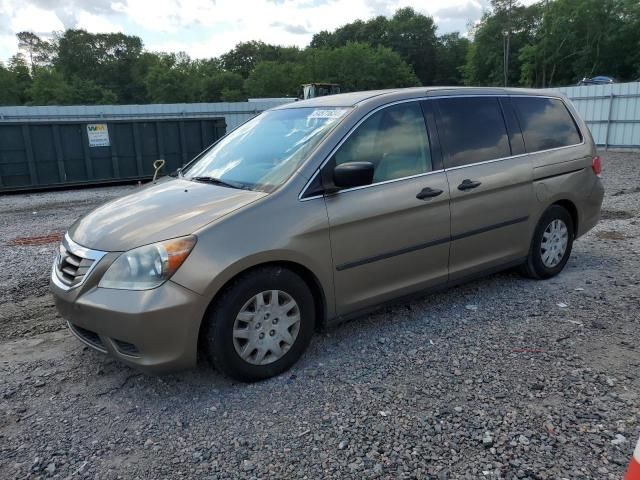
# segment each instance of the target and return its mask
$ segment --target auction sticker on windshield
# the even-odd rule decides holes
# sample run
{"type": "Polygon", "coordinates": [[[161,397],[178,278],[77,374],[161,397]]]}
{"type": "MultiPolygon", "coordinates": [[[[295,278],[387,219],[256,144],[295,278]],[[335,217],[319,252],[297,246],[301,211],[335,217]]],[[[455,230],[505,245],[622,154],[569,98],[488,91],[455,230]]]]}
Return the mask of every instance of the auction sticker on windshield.
{"type": "Polygon", "coordinates": [[[346,109],[316,109],[307,117],[310,119],[319,118],[332,119],[336,119],[342,117],[346,113],[346,109]]]}

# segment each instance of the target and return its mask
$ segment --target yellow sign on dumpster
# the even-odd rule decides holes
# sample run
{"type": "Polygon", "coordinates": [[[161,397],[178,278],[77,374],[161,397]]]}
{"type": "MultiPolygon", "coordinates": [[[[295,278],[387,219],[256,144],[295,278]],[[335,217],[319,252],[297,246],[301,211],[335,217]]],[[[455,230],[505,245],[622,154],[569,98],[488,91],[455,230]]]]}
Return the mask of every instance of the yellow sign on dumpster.
{"type": "Polygon", "coordinates": [[[110,147],[110,142],[107,124],[87,124],[87,132],[89,144],[90,147],[110,147]]]}

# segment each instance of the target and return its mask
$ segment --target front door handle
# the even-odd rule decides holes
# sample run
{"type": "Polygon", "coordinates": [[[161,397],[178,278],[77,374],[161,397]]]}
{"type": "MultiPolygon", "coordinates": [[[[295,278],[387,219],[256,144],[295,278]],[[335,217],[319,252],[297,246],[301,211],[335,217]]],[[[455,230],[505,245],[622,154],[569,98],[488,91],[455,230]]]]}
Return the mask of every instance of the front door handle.
{"type": "Polygon", "coordinates": [[[425,200],[429,198],[435,197],[443,193],[443,190],[437,189],[433,189],[429,187],[426,187],[416,195],[416,198],[421,200],[425,200]]]}
{"type": "Polygon", "coordinates": [[[465,179],[459,186],[458,184],[458,189],[462,191],[473,189],[481,185],[481,182],[477,181],[473,181],[469,179],[465,179]]]}

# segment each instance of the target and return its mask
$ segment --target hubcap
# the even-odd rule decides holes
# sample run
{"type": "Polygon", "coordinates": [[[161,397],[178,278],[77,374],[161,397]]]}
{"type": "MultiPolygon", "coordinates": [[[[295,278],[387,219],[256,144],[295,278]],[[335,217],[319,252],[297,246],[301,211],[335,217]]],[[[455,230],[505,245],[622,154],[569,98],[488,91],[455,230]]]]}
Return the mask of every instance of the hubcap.
{"type": "Polygon", "coordinates": [[[259,293],[246,302],[236,317],[233,328],[233,341],[235,350],[242,359],[251,364],[258,365],[264,365],[274,362],[283,357],[295,342],[300,328],[300,311],[296,302],[288,293],[278,290],[272,290],[259,293]]]}
{"type": "Polygon", "coordinates": [[[555,219],[548,225],[543,234],[540,251],[543,264],[548,268],[552,268],[558,265],[564,257],[568,244],[568,229],[565,223],[559,219],[555,219]]]}

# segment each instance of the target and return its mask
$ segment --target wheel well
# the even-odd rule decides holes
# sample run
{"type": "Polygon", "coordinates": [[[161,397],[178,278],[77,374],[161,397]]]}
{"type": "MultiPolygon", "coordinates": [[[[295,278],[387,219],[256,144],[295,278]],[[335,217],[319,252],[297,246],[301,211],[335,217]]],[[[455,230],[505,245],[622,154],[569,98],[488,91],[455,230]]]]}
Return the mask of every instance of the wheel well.
{"type": "Polygon", "coordinates": [[[561,200],[556,202],[553,204],[561,206],[567,210],[571,216],[573,222],[574,230],[574,235],[577,235],[578,229],[578,212],[576,207],[574,203],[569,200],[561,200]]]}
{"type": "Polygon", "coordinates": [[[224,290],[236,279],[241,275],[243,275],[255,269],[267,266],[277,266],[289,269],[299,275],[305,282],[312,294],[316,317],[316,328],[320,328],[325,325],[326,315],[326,298],[320,283],[315,275],[309,269],[298,263],[286,261],[278,261],[274,262],[268,262],[255,265],[240,272],[227,281],[211,300],[202,320],[199,331],[198,346],[202,346],[205,321],[204,320],[207,316],[211,308],[224,290]]]}

